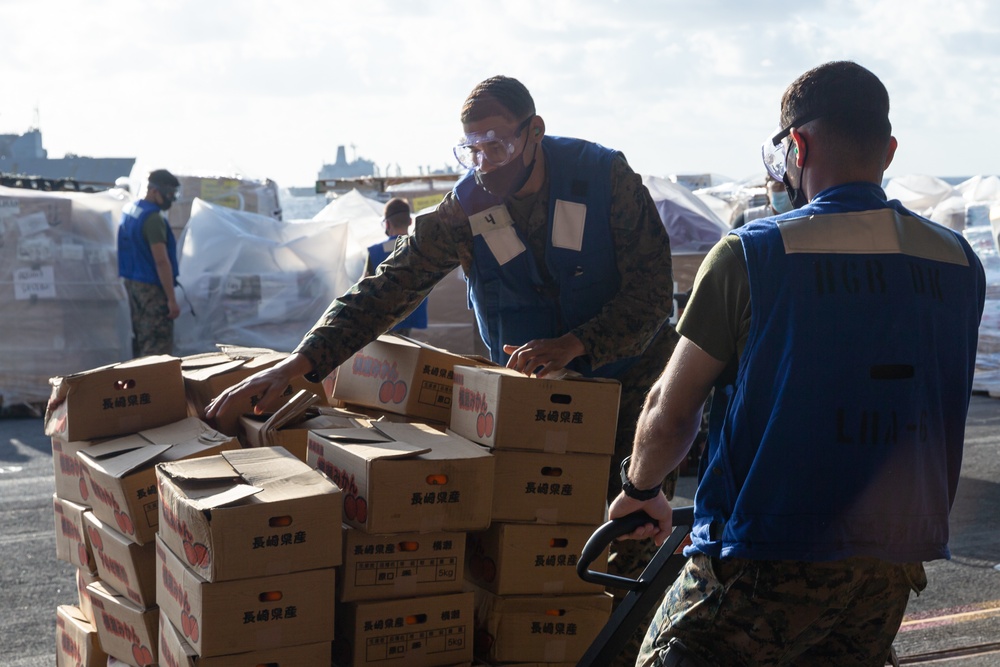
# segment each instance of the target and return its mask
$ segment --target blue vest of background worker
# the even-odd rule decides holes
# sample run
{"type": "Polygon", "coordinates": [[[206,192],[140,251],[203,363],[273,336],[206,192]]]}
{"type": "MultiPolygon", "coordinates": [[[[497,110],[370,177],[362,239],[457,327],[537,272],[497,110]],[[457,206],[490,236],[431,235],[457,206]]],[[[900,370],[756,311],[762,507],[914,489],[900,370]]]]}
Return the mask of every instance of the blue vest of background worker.
{"type": "MultiPolygon", "coordinates": [[[[394,250],[398,238],[407,234],[411,223],[411,208],[405,199],[396,197],[389,200],[384,207],[383,219],[384,231],[389,238],[385,241],[369,246],[364,273],[365,277],[374,276],[378,267],[394,250]]],[[[411,312],[402,320],[388,332],[409,337],[413,329],[426,329],[428,324],[428,307],[426,298],[411,312]]]]}
{"type": "MultiPolygon", "coordinates": [[[[609,224],[611,199],[611,163],[617,152],[594,143],[576,139],[545,136],[541,144],[549,169],[549,228],[544,259],[523,251],[529,244],[516,229],[502,200],[486,190],[476,181],[476,171],[471,171],[455,186],[455,193],[473,228],[473,264],[469,279],[470,302],[476,313],[478,327],[495,363],[506,364],[510,355],[504,352],[503,345],[521,345],[533,339],[556,338],[592,319],[619,290],[620,280],[614,254],[607,252],[614,244],[609,224]]],[[[594,369],[580,356],[566,366],[588,376],[617,377],[635,361],[635,356],[594,369]]]]}
{"type": "Polygon", "coordinates": [[[161,212],[169,209],[178,196],[180,181],[167,170],[160,169],[150,172],[145,196],[127,205],[123,210],[118,232],[118,253],[119,275],[123,280],[128,295],[133,333],[133,357],[173,353],[173,322],[180,313],[175,291],[178,266],[176,243],[173,233],[161,212]]]}

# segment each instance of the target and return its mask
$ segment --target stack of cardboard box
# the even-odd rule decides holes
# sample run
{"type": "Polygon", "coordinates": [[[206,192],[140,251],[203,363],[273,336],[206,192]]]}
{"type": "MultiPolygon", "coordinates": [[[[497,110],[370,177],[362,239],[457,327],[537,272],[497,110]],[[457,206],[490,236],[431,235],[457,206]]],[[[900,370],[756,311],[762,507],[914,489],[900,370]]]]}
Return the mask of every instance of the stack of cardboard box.
{"type": "Polygon", "coordinates": [[[417,667],[466,663],[472,660],[473,594],[463,591],[462,566],[466,532],[489,526],[493,481],[493,458],[486,451],[465,439],[419,423],[359,421],[357,427],[309,431],[308,461],[331,476],[343,489],[344,554],[337,594],[338,642],[334,663],[346,667],[375,667],[398,664],[417,667]]]}
{"type": "Polygon", "coordinates": [[[156,600],[160,608],[160,650],[162,664],[281,664],[328,665],[334,631],[335,568],[341,561],[341,491],[328,477],[280,448],[242,449],[204,458],[159,464],[156,471],[160,491],[159,514],[161,529],[156,538],[156,600]]]}
{"type": "MultiPolygon", "coordinates": [[[[577,560],[587,539],[604,520],[610,460],[614,447],[620,387],[617,381],[566,376],[561,379],[536,378],[503,368],[457,366],[454,370],[455,393],[451,420],[451,430],[489,448],[496,462],[491,526],[485,531],[469,533],[466,551],[466,579],[474,585],[476,594],[477,656],[494,663],[520,663],[575,664],[607,621],[611,610],[611,599],[600,586],[583,582],[576,573],[577,560]]],[[[595,563],[595,569],[601,569],[604,558],[595,563]]]]}
{"type": "Polygon", "coordinates": [[[45,419],[46,434],[52,438],[56,493],[54,500],[58,557],[77,566],[78,605],[64,605],[57,609],[57,664],[106,665],[106,654],[135,667],[156,664],[158,611],[155,600],[153,542],[157,527],[157,491],[154,467],[156,463],[209,455],[239,446],[235,439],[221,434],[196,418],[187,418],[179,358],[159,355],[52,379],[52,395],[45,419]]]}

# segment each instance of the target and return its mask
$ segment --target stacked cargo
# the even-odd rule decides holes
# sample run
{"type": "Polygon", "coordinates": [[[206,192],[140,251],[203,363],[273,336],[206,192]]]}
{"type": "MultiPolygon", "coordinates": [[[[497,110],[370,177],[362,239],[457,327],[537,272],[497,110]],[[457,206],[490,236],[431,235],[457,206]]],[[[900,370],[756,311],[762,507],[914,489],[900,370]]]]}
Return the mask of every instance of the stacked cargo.
{"type": "MultiPolygon", "coordinates": [[[[455,393],[451,421],[453,431],[489,448],[496,462],[491,527],[468,535],[466,554],[466,579],[474,585],[476,594],[477,656],[492,663],[575,664],[607,621],[611,610],[611,599],[600,586],[581,581],[576,574],[577,559],[588,538],[603,521],[610,460],[614,447],[620,387],[619,382],[566,376],[561,379],[533,378],[504,368],[457,366],[454,371],[455,393]]],[[[594,568],[599,569],[606,559],[599,559],[594,568]]]]}
{"type": "Polygon", "coordinates": [[[336,520],[341,514],[341,491],[329,478],[280,448],[258,448],[224,452],[216,456],[157,465],[160,531],[156,539],[156,600],[160,608],[160,650],[163,663],[175,665],[225,657],[240,664],[328,664],[334,632],[335,567],[341,562],[341,532],[336,520]]]}
{"type": "Polygon", "coordinates": [[[57,611],[57,664],[105,665],[109,656],[135,667],[156,664],[158,609],[155,598],[154,538],[157,530],[157,490],[154,467],[157,463],[210,455],[238,446],[235,439],[221,434],[196,418],[187,418],[179,358],[159,355],[52,379],[52,394],[45,420],[46,434],[52,438],[56,493],[54,500],[58,557],[77,566],[78,606],[62,605],[57,611]]]}
{"type": "Polygon", "coordinates": [[[130,325],[127,299],[118,274],[116,247],[116,225],[122,202],[105,195],[42,192],[0,187],[0,405],[26,404],[31,406],[44,404],[48,394],[48,378],[58,374],[104,365],[128,357],[130,350],[130,325]]]}

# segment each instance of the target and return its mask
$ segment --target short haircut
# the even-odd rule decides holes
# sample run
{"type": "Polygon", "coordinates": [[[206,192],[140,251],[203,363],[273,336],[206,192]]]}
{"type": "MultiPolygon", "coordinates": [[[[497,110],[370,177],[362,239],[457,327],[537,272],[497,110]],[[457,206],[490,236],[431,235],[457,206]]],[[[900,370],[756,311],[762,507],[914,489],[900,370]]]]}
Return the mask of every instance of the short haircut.
{"type": "Polygon", "coordinates": [[[501,75],[497,75],[480,82],[467,97],[463,106],[460,119],[462,123],[475,122],[491,115],[496,112],[481,104],[488,100],[497,102],[507,111],[513,121],[519,121],[535,114],[535,106],[532,96],[524,85],[516,79],[501,75]]]}
{"type": "Polygon", "coordinates": [[[866,160],[884,159],[891,135],[891,124],[889,120],[889,98],[885,86],[872,72],[852,61],[836,61],[823,64],[802,74],[786,89],[781,102],[781,127],[805,125],[804,120],[815,119],[818,132],[831,140],[829,145],[839,147],[847,158],[866,160]]]}
{"type": "Polygon", "coordinates": [[[181,185],[178,179],[166,169],[157,169],[149,173],[148,182],[155,187],[172,188],[177,188],[181,185]]]}
{"type": "Polygon", "coordinates": [[[411,211],[409,204],[404,198],[396,197],[389,200],[385,205],[383,215],[385,219],[402,214],[409,216],[411,211]]]}

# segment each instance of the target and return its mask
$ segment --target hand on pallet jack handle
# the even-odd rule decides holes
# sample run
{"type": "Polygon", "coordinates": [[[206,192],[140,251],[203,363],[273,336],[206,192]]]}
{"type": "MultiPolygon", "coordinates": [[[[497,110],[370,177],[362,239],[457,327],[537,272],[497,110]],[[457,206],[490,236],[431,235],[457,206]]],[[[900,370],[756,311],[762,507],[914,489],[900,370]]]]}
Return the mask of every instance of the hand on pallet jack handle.
{"type": "MultiPolygon", "coordinates": [[[[635,580],[603,572],[596,572],[590,569],[591,564],[600,556],[604,554],[611,542],[620,537],[631,533],[641,526],[655,521],[645,512],[641,510],[619,518],[606,522],[593,533],[584,546],[577,564],[577,573],[583,581],[632,590],[639,583],[635,580]]],[[[673,524],[675,532],[681,530],[686,536],[693,522],[693,507],[673,508],[673,524]]]]}

